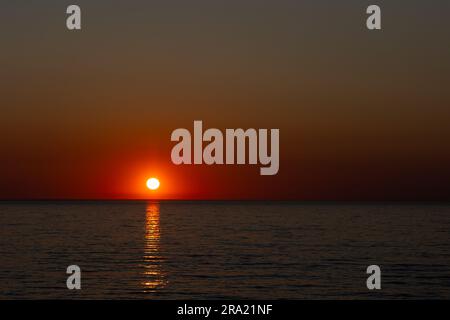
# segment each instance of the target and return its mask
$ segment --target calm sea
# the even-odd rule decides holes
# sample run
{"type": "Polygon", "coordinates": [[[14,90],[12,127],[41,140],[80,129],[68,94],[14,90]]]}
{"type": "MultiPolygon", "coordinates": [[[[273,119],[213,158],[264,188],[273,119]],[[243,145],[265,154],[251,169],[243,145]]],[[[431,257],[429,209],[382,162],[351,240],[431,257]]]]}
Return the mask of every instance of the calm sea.
{"type": "Polygon", "coordinates": [[[26,298],[163,299],[220,299],[224,298],[279,299],[450,298],[450,204],[342,204],[255,202],[169,202],[0,202],[0,299],[26,298]],[[381,269],[382,290],[370,292],[366,287],[366,267],[373,264],[379,265],[381,269]],[[81,290],[67,290],[66,285],[66,267],[77,264],[81,269],[81,290]]]}

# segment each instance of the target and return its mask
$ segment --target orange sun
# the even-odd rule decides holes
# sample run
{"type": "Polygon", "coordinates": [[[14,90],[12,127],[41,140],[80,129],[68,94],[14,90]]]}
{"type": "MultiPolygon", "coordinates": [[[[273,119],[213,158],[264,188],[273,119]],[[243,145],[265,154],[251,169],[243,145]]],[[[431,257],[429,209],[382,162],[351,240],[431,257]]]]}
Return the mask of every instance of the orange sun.
{"type": "Polygon", "coordinates": [[[151,177],[153,178],[149,178],[146,183],[147,188],[151,190],[155,190],[159,188],[160,184],[159,180],[156,178],[151,177]]]}

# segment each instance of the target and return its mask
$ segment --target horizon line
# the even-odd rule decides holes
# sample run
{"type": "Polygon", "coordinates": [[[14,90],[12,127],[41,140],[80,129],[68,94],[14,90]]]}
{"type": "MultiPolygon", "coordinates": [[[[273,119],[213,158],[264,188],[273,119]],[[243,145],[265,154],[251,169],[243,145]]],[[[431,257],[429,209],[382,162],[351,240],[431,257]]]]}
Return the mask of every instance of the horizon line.
{"type": "Polygon", "coordinates": [[[0,199],[0,202],[282,202],[301,203],[299,202],[308,203],[450,203],[450,200],[422,200],[400,199],[379,200],[369,199],[357,200],[345,199],[325,199],[321,200],[305,199],[175,199],[163,199],[123,198],[119,199],[97,198],[46,198],[24,199],[0,199]]]}

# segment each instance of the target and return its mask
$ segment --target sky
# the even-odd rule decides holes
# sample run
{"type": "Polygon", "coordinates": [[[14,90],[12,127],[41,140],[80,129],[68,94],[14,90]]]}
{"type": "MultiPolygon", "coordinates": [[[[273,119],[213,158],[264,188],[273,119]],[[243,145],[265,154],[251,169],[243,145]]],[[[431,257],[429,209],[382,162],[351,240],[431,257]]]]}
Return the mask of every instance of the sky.
{"type": "Polygon", "coordinates": [[[0,33],[2,41],[0,53],[0,199],[221,199],[385,201],[392,200],[450,200],[450,52],[449,1],[376,1],[382,10],[382,31],[368,31],[365,25],[365,10],[372,1],[274,1],[195,1],[168,0],[160,1],[18,1],[0,3],[0,33]],[[276,176],[260,176],[259,165],[174,165],[171,161],[171,132],[179,127],[192,130],[193,120],[202,120],[204,128],[280,128],[280,170],[276,176]],[[67,31],[65,23],[67,6],[76,3],[82,8],[82,31],[67,31]],[[155,193],[146,189],[145,180],[153,176],[160,178],[161,186],[155,193]]]}

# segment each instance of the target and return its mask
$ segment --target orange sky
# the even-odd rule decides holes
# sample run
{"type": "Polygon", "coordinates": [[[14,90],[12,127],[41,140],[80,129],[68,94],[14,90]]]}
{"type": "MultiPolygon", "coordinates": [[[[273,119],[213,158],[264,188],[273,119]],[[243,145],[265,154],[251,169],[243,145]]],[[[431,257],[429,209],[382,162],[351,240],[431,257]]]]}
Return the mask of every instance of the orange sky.
{"type": "Polygon", "coordinates": [[[331,1],[254,2],[244,5],[233,1],[222,5],[199,1],[195,7],[178,1],[176,7],[157,1],[151,4],[139,1],[123,3],[109,2],[107,11],[102,7],[105,3],[79,2],[86,12],[85,26],[81,32],[70,33],[61,22],[65,6],[43,1],[38,4],[7,4],[0,12],[0,29],[11,30],[4,38],[0,55],[2,67],[0,134],[0,199],[111,199],[134,198],[221,199],[371,200],[450,200],[450,152],[448,147],[450,108],[450,53],[447,3],[429,4],[412,1],[406,9],[399,4],[383,4],[388,12],[381,33],[368,33],[360,19],[365,5],[353,2],[337,4],[331,1]],[[177,128],[192,128],[193,120],[203,120],[205,128],[280,128],[280,170],[277,176],[259,176],[259,166],[174,166],[170,159],[170,133],[177,128]],[[149,176],[159,176],[162,187],[153,194],[144,187],[149,176]]]}

